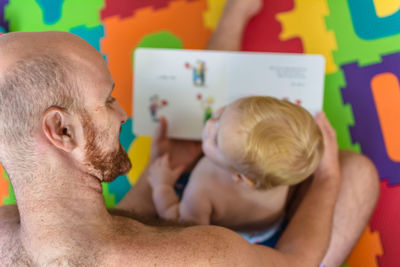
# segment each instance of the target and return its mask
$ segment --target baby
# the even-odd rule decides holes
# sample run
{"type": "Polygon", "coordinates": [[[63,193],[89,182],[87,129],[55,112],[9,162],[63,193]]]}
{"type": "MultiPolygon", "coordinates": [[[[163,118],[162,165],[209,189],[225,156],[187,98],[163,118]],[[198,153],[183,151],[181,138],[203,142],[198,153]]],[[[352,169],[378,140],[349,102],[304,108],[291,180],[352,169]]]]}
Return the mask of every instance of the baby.
{"type": "Polygon", "coordinates": [[[300,183],[313,174],[320,162],[323,151],[323,141],[321,132],[314,119],[304,108],[284,100],[280,100],[270,97],[250,97],[242,98],[219,110],[205,125],[202,136],[202,147],[205,156],[195,165],[180,202],[174,190],[174,186],[184,168],[170,169],[168,154],[156,160],[149,169],[149,182],[153,191],[152,196],[159,216],[168,220],[178,220],[200,224],[210,224],[223,226],[239,232],[247,232],[242,235],[251,242],[258,243],[271,236],[281,225],[290,186],[300,183]]]}

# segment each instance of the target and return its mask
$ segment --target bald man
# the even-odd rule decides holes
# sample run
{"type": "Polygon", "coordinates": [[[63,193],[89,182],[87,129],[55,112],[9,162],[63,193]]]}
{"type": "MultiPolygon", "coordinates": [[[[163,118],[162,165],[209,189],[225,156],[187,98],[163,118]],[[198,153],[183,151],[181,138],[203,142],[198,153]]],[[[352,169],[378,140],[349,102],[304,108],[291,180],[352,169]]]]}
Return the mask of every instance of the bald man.
{"type": "MultiPolygon", "coordinates": [[[[131,168],[131,164],[118,139],[121,126],[127,119],[125,112],[111,95],[114,82],[101,55],[85,41],[72,34],[59,32],[38,32],[34,33],[11,33],[0,36],[0,161],[10,176],[18,205],[0,207],[0,266],[210,266],[316,266],[323,260],[330,266],[334,266],[352,246],[365,226],[377,198],[377,176],[373,165],[364,157],[347,153],[339,159],[335,134],[323,113],[318,116],[317,121],[323,133],[325,146],[323,159],[307,191],[275,249],[250,244],[232,231],[216,226],[183,226],[141,221],[139,215],[152,215],[153,206],[150,197],[146,171],[119,207],[118,215],[111,215],[105,206],[101,183],[111,181],[131,168]],[[357,211],[356,222],[344,217],[357,211]],[[354,194],[358,196],[357,203],[348,204],[354,194]],[[333,224],[333,238],[329,239],[333,224]],[[127,214],[135,211],[138,215],[127,214]]],[[[239,41],[245,24],[261,7],[261,0],[230,0],[220,24],[210,43],[210,48],[235,50],[240,45],[239,41]]],[[[195,143],[170,140],[165,136],[165,124],[153,142],[153,158],[167,152],[175,164],[192,164],[200,153],[195,143]]]]}

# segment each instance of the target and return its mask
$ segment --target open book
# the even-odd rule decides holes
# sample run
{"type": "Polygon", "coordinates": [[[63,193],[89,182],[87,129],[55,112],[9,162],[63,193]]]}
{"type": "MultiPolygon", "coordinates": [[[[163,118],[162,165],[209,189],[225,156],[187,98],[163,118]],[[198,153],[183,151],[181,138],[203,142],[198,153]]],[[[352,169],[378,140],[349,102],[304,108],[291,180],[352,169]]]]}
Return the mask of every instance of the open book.
{"type": "Polygon", "coordinates": [[[159,119],[163,115],[168,121],[168,135],[174,138],[200,140],[202,129],[207,119],[211,117],[213,112],[237,99],[242,97],[259,95],[275,97],[279,99],[286,99],[294,103],[301,105],[313,115],[322,110],[323,98],[325,63],[324,57],[319,55],[233,52],[194,50],[150,49],[139,48],[134,53],[134,91],[133,130],[136,135],[152,135],[159,119]]]}

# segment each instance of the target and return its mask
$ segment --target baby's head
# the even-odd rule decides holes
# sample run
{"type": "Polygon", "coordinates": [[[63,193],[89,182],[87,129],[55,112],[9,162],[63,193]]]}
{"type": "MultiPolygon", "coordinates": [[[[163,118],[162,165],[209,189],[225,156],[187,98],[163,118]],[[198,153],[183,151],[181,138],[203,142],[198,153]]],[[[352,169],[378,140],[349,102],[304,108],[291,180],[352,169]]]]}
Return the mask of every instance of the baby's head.
{"type": "Polygon", "coordinates": [[[323,151],[323,141],[321,132],[310,113],[300,106],[285,100],[280,100],[270,97],[249,97],[239,99],[226,107],[219,110],[207,123],[203,132],[203,150],[206,156],[220,166],[230,170],[239,178],[245,179],[259,189],[265,189],[281,185],[293,185],[299,183],[311,175],[319,165],[323,151]]]}

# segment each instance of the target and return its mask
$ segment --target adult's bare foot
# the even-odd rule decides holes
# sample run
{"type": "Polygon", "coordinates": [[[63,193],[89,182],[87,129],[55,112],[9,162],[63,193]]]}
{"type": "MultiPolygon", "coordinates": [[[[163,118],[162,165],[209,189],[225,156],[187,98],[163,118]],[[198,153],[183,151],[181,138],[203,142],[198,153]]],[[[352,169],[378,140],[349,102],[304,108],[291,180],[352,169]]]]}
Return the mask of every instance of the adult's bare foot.
{"type": "Polygon", "coordinates": [[[245,27],[250,19],[255,15],[262,9],[264,0],[227,0],[227,2],[223,14],[216,30],[210,40],[206,48],[212,50],[217,50],[236,51],[240,50],[241,46],[243,32],[245,27]]]}
{"type": "Polygon", "coordinates": [[[263,6],[263,0],[228,0],[225,7],[225,14],[229,13],[237,15],[240,18],[247,20],[251,18],[260,12],[263,6]]]}

